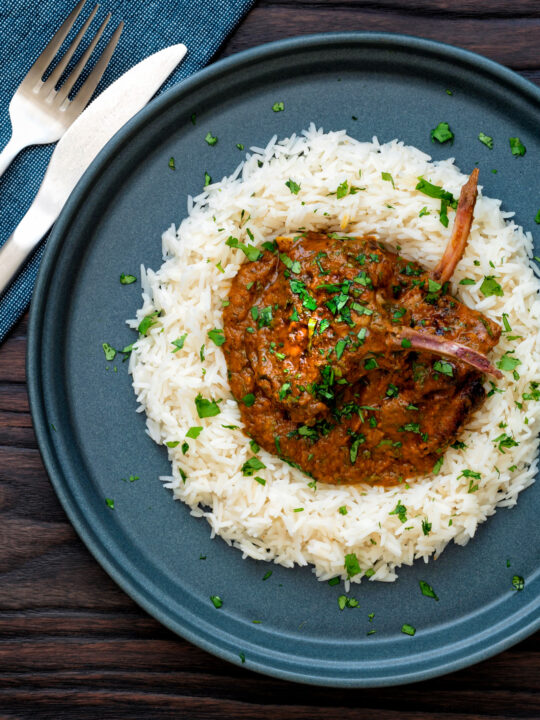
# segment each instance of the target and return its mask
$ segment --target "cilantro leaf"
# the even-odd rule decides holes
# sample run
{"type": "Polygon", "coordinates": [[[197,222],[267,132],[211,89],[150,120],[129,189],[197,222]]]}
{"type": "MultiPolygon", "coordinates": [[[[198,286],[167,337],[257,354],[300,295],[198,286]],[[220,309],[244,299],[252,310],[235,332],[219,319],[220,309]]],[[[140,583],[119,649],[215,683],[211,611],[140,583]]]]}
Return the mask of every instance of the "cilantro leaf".
{"type": "Polygon", "coordinates": [[[256,471],[262,469],[266,468],[265,464],[257,457],[253,457],[248,460],[243,464],[242,468],[242,472],[244,476],[253,476],[256,471]]]}
{"type": "Polygon", "coordinates": [[[176,170],[175,161],[174,157],[170,157],[169,161],[168,162],[168,167],[172,170],[176,170]]]}
{"type": "Polygon", "coordinates": [[[480,291],[485,297],[496,296],[503,296],[504,292],[500,284],[496,281],[495,276],[485,276],[483,281],[480,287],[480,291]]]}
{"type": "Polygon", "coordinates": [[[431,130],[430,135],[433,143],[436,139],[440,143],[444,143],[450,140],[454,140],[454,133],[450,130],[448,122],[440,122],[435,128],[431,130]]]}
{"type": "Polygon", "coordinates": [[[392,183],[391,184],[395,190],[395,186],[393,177],[390,173],[386,172],[382,172],[381,175],[383,181],[387,181],[392,183]]]}
{"type": "Polygon", "coordinates": [[[133,283],[136,282],[136,277],[132,275],[122,273],[120,276],[120,283],[124,285],[128,285],[133,283]]]}
{"type": "Polygon", "coordinates": [[[221,413],[217,402],[213,400],[209,400],[205,398],[199,393],[195,399],[195,403],[198,415],[200,418],[204,418],[216,416],[221,413]]]}
{"type": "Polygon", "coordinates": [[[223,329],[214,328],[207,333],[208,337],[218,346],[220,346],[224,344],[226,340],[223,329]]]}
{"type": "Polygon", "coordinates": [[[298,194],[301,187],[301,186],[291,179],[289,179],[285,184],[289,189],[292,194],[298,194]]]}
{"type": "Polygon", "coordinates": [[[431,586],[426,582],[420,579],[419,583],[421,591],[424,596],[432,598],[439,602],[438,597],[431,586]]]}
{"type": "Polygon", "coordinates": [[[347,570],[348,577],[351,578],[360,573],[361,571],[357,557],[355,553],[345,554],[344,568],[347,570]]]}
{"type": "Polygon", "coordinates": [[[521,360],[517,358],[513,357],[509,354],[505,353],[502,357],[496,364],[497,368],[504,371],[512,371],[521,364],[521,360]]]}
{"type": "Polygon", "coordinates": [[[183,348],[187,334],[188,333],[185,333],[177,339],[171,342],[176,347],[176,349],[172,351],[173,354],[177,352],[181,349],[183,348]]]}
{"type": "Polygon", "coordinates": [[[138,332],[142,335],[146,336],[148,331],[153,325],[157,324],[157,320],[154,319],[158,316],[158,311],[154,311],[154,312],[144,317],[138,327],[138,332]]]}
{"type": "Polygon", "coordinates": [[[107,361],[111,361],[114,360],[115,356],[116,356],[117,352],[112,346],[107,343],[102,343],[102,347],[107,361]]]}
{"type": "Polygon", "coordinates": [[[401,504],[400,500],[398,500],[397,504],[394,510],[389,513],[389,515],[397,515],[401,523],[405,523],[407,520],[407,508],[401,504]]]}
{"type": "Polygon", "coordinates": [[[480,132],[478,136],[478,140],[488,147],[489,149],[493,149],[493,138],[487,135],[482,132],[480,132]]]}
{"type": "Polygon", "coordinates": [[[218,139],[216,136],[212,136],[211,132],[208,132],[205,137],[205,139],[206,143],[210,146],[215,146],[218,141],[218,139]]]}
{"type": "Polygon", "coordinates": [[[434,364],[433,367],[435,371],[445,375],[449,377],[453,377],[453,366],[449,362],[437,360],[434,364]]]}
{"type": "Polygon", "coordinates": [[[201,426],[193,426],[188,429],[188,430],[186,434],[186,437],[193,439],[195,439],[199,436],[203,429],[203,427],[201,426]]]}
{"type": "Polygon", "coordinates": [[[275,112],[279,112],[284,111],[284,103],[282,102],[275,102],[272,106],[272,110],[275,112]]]}
{"type": "Polygon", "coordinates": [[[509,140],[511,151],[514,156],[522,156],[526,153],[526,149],[524,145],[523,145],[518,137],[510,137],[509,140]]]}

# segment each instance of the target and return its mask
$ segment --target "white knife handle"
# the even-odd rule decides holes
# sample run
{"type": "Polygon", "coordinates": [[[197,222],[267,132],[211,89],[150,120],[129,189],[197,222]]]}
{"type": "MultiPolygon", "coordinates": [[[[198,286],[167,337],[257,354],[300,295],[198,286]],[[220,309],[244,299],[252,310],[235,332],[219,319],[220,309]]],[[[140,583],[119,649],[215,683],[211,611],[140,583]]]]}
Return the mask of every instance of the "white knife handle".
{"type": "Polygon", "coordinates": [[[26,260],[31,253],[50,228],[56,218],[51,216],[50,212],[43,211],[39,193],[32,205],[13,233],[0,249],[0,298],[13,281],[26,260]]]}

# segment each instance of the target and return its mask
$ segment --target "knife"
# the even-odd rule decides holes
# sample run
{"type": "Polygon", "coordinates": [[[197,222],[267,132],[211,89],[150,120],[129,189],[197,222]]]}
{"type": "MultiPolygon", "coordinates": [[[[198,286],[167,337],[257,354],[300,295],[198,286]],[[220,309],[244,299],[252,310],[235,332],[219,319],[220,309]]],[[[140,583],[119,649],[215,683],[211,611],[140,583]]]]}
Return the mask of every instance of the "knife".
{"type": "Polygon", "coordinates": [[[38,192],[31,206],[13,233],[0,249],[0,297],[15,277],[29,255],[52,226],[78,181],[99,152],[118,130],[141,109],[146,105],[186,54],[187,48],[182,44],[176,44],[149,56],[129,70],[99,95],[75,121],[62,137],[55,148],[38,192]]]}

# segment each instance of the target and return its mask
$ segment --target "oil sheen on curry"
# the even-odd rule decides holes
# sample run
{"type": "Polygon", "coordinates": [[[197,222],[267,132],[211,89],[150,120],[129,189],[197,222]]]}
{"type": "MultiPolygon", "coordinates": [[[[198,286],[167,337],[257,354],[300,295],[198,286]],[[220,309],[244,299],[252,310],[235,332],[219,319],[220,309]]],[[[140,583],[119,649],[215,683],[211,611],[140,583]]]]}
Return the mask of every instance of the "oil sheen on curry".
{"type": "Polygon", "coordinates": [[[373,236],[357,237],[310,232],[275,239],[254,262],[244,262],[232,283],[228,306],[224,309],[225,353],[232,392],[238,402],[246,433],[263,447],[323,483],[366,483],[389,486],[434,471],[448,446],[455,443],[464,424],[485,398],[484,373],[500,377],[485,355],[499,342],[500,326],[447,293],[448,282],[465,249],[476,199],[477,170],[461,190],[451,238],[439,265],[429,273],[421,264],[404,259],[373,236]]]}

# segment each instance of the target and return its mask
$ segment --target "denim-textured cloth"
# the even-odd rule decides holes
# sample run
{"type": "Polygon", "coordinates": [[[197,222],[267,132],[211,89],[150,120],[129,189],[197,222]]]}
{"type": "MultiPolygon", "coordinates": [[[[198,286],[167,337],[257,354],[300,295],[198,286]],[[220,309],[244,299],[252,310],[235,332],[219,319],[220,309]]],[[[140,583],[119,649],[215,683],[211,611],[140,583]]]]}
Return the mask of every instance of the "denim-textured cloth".
{"type": "MultiPolygon", "coordinates": [[[[182,42],[188,47],[188,54],[161,90],[166,89],[206,65],[255,0],[101,0],[101,7],[91,26],[91,31],[96,29],[108,10],[113,16],[97,49],[102,48],[121,19],[126,24],[111,62],[97,89],[98,93],[143,58],[167,46],[182,42]]],[[[10,138],[9,103],[13,94],[33,62],[75,5],[77,0],[42,0],[30,4],[25,0],[2,0],[0,4],[0,64],[1,74],[0,97],[0,150],[10,138]]],[[[54,146],[33,146],[23,151],[0,179],[0,245],[4,243],[27,211],[38,189],[54,146]]],[[[43,241],[25,268],[0,301],[0,342],[28,307],[44,246],[43,241]]],[[[75,27],[75,32],[89,14],[95,2],[88,0],[75,27]]],[[[64,48],[75,35],[73,30],[64,44],[64,48]]]]}

